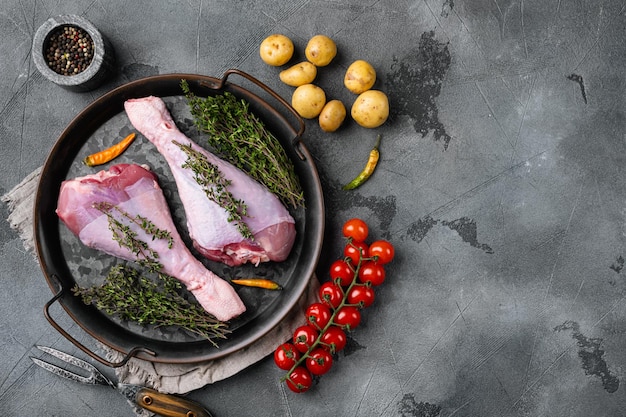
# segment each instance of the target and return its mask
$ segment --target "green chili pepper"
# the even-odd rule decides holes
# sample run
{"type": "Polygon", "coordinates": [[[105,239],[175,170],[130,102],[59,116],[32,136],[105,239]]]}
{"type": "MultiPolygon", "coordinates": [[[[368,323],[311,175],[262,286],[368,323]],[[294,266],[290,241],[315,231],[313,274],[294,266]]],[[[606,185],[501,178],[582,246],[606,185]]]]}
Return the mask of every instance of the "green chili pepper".
{"type": "Polygon", "coordinates": [[[368,180],[373,173],[376,167],[379,160],[380,155],[379,148],[381,140],[381,135],[379,134],[374,148],[370,151],[369,158],[365,167],[359,175],[350,182],[343,187],[344,190],[349,190],[354,189],[358,187],[368,180]]]}

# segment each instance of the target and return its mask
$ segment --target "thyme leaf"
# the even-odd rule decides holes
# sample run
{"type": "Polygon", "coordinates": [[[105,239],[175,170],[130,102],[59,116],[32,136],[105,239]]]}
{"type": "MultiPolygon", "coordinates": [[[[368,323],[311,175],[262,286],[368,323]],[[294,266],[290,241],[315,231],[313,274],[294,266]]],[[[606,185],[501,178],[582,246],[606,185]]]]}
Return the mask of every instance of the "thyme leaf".
{"type": "Polygon", "coordinates": [[[159,228],[147,218],[140,215],[133,216],[119,207],[107,202],[94,203],[93,207],[106,215],[113,238],[120,246],[129,249],[136,257],[137,263],[156,276],[156,280],[140,275],[138,270],[122,265],[117,265],[111,268],[102,285],[85,288],[76,285],[72,290],[75,295],[80,296],[85,304],[90,304],[110,315],[115,315],[124,320],[136,322],[143,325],[166,326],[178,326],[207,339],[216,346],[215,338],[225,338],[228,332],[227,324],[216,319],[196,303],[192,303],[180,294],[183,285],[175,278],[162,272],[163,266],[158,260],[159,254],[138,237],[137,232],[130,227],[134,224],[154,239],[166,239],[170,249],[174,242],[170,232],[159,228]]]}
{"type": "Polygon", "coordinates": [[[199,130],[208,135],[208,143],[220,156],[250,175],[254,179],[263,184],[285,204],[293,207],[304,206],[304,196],[293,163],[278,140],[249,109],[249,104],[244,99],[240,100],[228,92],[211,97],[201,98],[192,93],[186,80],[181,80],[181,88],[186,97],[195,123],[199,130]]]}
{"type": "Polygon", "coordinates": [[[138,214],[134,217],[117,206],[107,202],[99,202],[92,205],[108,217],[109,230],[113,233],[113,239],[118,243],[120,247],[124,247],[131,251],[137,258],[137,262],[148,269],[149,271],[157,273],[161,270],[162,266],[158,261],[159,255],[156,251],[149,247],[148,243],[139,239],[137,233],[129,225],[125,224],[113,214],[117,213],[124,219],[138,226],[149,235],[152,235],[152,240],[159,239],[167,239],[169,249],[173,244],[173,238],[170,232],[166,230],[160,229],[148,219],[138,214]]]}
{"type": "Polygon", "coordinates": [[[247,206],[242,200],[236,199],[228,189],[231,181],[224,177],[218,167],[210,162],[205,155],[195,150],[189,145],[184,145],[177,142],[173,141],[188,157],[187,161],[182,165],[182,168],[189,169],[194,173],[194,178],[201,187],[209,199],[217,204],[225,210],[228,214],[227,220],[234,223],[238,231],[244,238],[253,239],[253,234],[243,219],[247,214],[247,206]]]}
{"type": "Polygon", "coordinates": [[[229,332],[227,324],[216,319],[201,308],[198,304],[192,303],[175,291],[173,281],[179,284],[176,279],[164,274],[160,274],[161,279],[165,279],[161,287],[150,279],[141,275],[138,270],[124,265],[117,265],[111,268],[102,285],[88,288],[82,288],[76,285],[72,290],[75,295],[80,296],[85,304],[91,304],[107,314],[116,316],[123,320],[136,322],[143,325],[166,326],[178,326],[207,339],[217,348],[216,339],[224,339],[229,332]]]}

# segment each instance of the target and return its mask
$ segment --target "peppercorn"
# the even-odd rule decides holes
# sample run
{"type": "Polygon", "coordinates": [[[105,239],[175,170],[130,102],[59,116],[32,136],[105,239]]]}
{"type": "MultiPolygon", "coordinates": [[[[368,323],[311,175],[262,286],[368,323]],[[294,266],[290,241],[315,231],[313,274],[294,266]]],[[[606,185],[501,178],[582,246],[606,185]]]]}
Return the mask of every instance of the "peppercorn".
{"type": "Polygon", "coordinates": [[[94,52],[94,45],[93,41],[88,33],[80,27],[72,26],[61,26],[51,33],[44,48],[45,52],[45,58],[48,65],[52,70],[61,75],[72,76],[80,73],[87,69],[93,60],[94,52]]]}

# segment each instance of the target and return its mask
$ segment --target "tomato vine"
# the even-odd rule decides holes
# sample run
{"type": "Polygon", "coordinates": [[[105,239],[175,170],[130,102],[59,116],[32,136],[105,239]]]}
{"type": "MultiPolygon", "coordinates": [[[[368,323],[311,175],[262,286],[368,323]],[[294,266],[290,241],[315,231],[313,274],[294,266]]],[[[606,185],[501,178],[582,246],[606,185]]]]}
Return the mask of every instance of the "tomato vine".
{"type": "Polygon", "coordinates": [[[375,297],[374,288],[385,281],[385,266],[393,259],[395,252],[392,244],[384,240],[375,241],[369,245],[365,243],[370,229],[363,220],[354,218],[343,224],[342,232],[347,241],[343,253],[344,257],[332,263],[329,273],[331,280],[322,284],[318,293],[320,301],[310,304],[305,312],[306,324],[295,329],[292,340],[281,344],[275,351],[274,360],[279,368],[287,371],[282,380],[290,390],[299,393],[307,391],[312,385],[314,376],[318,377],[328,372],[333,364],[333,355],[345,348],[347,340],[346,332],[354,330],[361,323],[361,311],[373,304],[375,297]]]}

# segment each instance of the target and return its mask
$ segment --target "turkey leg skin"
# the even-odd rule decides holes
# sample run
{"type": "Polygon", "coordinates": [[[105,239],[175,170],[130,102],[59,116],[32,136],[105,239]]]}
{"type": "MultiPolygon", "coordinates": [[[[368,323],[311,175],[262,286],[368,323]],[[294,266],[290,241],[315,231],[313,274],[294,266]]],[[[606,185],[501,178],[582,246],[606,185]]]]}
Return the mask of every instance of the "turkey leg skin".
{"type": "Polygon", "coordinates": [[[296,234],[294,219],[278,198],[265,187],[231,164],[219,158],[195,143],[177,128],[165,103],[161,98],[151,96],[143,98],[126,100],[125,110],[133,126],[156,147],[166,160],[174,177],[187,219],[187,227],[195,248],[209,259],[234,266],[249,262],[257,265],[261,262],[273,261],[278,262],[284,261],[288,256],[294,243],[296,234]],[[235,199],[243,201],[247,208],[247,215],[242,218],[254,236],[252,239],[244,238],[234,223],[228,221],[229,214],[224,208],[209,199],[202,188],[196,181],[192,170],[181,167],[187,160],[187,155],[176,143],[188,145],[205,156],[210,163],[218,167],[223,176],[231,182],[227,189],[235,199]]]}
{"type": "Polygon", "coordinates": [[[108,170],[62,182],[56,211],[58,216],[69,229],[87,246],[126,260],[137,261],[140,256],[114,240],[114,236],[109,227],[109,217],[95,206],[105,203],[113,207],[110,212],[113,216],[137,234],[136,238],[144,242],[159,255],[158,260],[162,265],[162,272],[174,277],[181,281],[206,311],[222,321],[227,321],[243,313],[246,309],[239,296],[231,285],[207,269],[188,249],[178,233],[173,221],[166,201],[155,174],[141,166],[133,164],[119,164],[113,166],[108,170]],[[147,219],[160,229],[169,232],[172,239],[171,248],[168,239],[155,239],[138,225],[126,218],[126,214],[133,219],[138,215],[147,219]]]}

